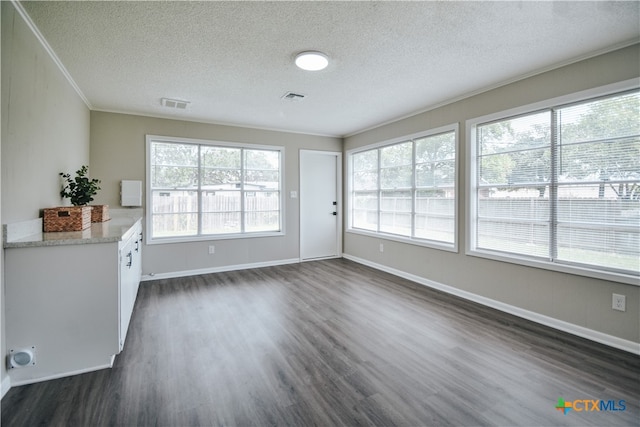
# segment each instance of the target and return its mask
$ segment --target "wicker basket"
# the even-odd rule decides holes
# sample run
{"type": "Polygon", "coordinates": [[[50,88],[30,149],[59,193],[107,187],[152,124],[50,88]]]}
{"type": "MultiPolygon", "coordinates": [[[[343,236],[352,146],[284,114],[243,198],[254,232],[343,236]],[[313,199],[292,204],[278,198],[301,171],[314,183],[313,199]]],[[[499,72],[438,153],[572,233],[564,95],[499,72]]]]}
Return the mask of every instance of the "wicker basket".
{"type": "Polygon", "coordinates": [[[93,205],[91,213],[91,223],[98,223],[108,221],[110,218],[109,214],[108,205],[93,205]]]}
{"type": "Polygon", "coordinates": [[[44,232],[80,231],[90,227],[91,225],[91,215],[92,207],[88,206],[73,206],[67,207],[48,208],[44,209],[44,232]]]}

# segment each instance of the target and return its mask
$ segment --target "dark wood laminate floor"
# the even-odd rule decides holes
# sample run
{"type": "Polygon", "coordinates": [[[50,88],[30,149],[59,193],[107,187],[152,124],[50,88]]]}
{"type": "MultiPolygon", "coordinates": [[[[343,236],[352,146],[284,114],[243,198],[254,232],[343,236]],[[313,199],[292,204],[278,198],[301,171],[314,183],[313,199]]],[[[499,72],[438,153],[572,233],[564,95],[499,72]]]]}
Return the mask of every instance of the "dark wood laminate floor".
{"type": "Polygon", "coordinates": [[[60,425],[65,426],[124,425],[128,426],[255,425],[329,426],[352,425],[405,425],[606,426],[640,424],[640,357],[546,328],[345,260],[323,261],[142,283],[125,348],[112,369],[14,388],[2,400],[2,426],[60,425]],[[554,408],[559,396],[567,400],[584,399],[625,400],[626,411],[570,412],[565,416],[554,408]]]}

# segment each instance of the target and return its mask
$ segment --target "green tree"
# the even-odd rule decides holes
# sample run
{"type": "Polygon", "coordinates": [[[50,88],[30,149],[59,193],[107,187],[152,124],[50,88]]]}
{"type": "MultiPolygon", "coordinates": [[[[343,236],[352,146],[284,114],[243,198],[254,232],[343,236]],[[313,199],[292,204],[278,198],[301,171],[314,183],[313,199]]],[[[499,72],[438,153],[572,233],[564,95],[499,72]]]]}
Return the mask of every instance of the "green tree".
{"type": "Polygon", "coordinates": [[[252,150],[244,149],[245,163],[245,184],[252,184],[271,189],[277,189],[279,184],[279,174],[278,170],[280,161],[279,152],[267,150],[252,150]]]}
{"type": "MultiPolygon", "coordinates": [[[[599,196],[604,197],[606,184],[610,186],[620,199],[640,199],[640,94],[637,92],[562,108],[557,110],[558,147],[557,154],[559,181],[601,181],[599,196]]],[[[545,185],[536,186],[540,197],[544,197],[551,173],[551,150],[543,147],[549,145],[551,140],[550,112],[538,113],[545,122],[536,120],[525,126],[524,122],[536,115],[531,115],[480,126],[479,133],[481,162],[480,167],[480,182],[487,184],[511,184],[510,192],[540,183],[545,185]]]]}
{"type": "MultiPolygon", "coordinates": [[[[453,186],[455,182],[455,164],[456,154],[455,133],[449,132],[443,134],[431,136],[417,140],[415,141],[416,161],[416,185],[419,187],[434,187],[453,186]]],[[[442,194],[444,190],[434,190],[434,194],[442,194]]]]}
{"type": "Polygon", "coordinates": [[[565,108],[558,111],[562,125],[560,135],[560,175],[567,180],[582,180],[601,181],[599,195],[604,198],[604,185],[609,185],[620,199],[640,199],[640,94],[636,92],[627,95],[595,101],[590,103],[565,108]]]}
{"type": "MultiPolygon", "coordinates": [[[[151,177],[152,184],[154,188],[183,189],[194,189],[198,187],[199,179],[201,185],[210,188],[228,188],[230,184],[240,185],[241,177],[241,161],[243,149],[232,147],[208,146],[204,145],[154,142],[151,151],[152,164],[151,177]],[[200,177],[198,174],[200,164],[200,177]]],[[[245,183],[261,184],[273,188],[278,186],[280,157],[278,151],[244,149],[245,165],[245,183]]]]}
{"type": "Polygon", "coordinates": [[[232,184],[239,184],[240,180],[241,149],[237,148],[228,147],[200,146],[201,180],[201,185],[205,188],[211,189],[216,188],[227,188],[232,184]]]}
{"type": "Polygon", "coordinates": [[[412,184],[412,155],[413,145],[411,141],[406,142],[386,147],[380,149],[380,164],[381,168],[380,175],[380,185],[382,189],[410,188],[412,184]]]}
{"type": "Polygon", "coordinates": [[[156,142],[152,144],[151,153],[151,178],[152,186],[156,188],[193,188],[197,187],[198,146],[191,144],[160,143],[156,142]]]}
{"type": "Polygon", "coordinates": [[[485,125],[478,127],[478,139],[479,143],[478,152],[480,156],[479,173],[479,180],[481,185],[499,185],[508,184],[516,163],[511,152],[517,140],[516,133],[512,125],[512,120],[506,120],[485,125]]]}
{"type": "Polygon", "coordinates": [[[520,183],[530,185],[537,183],[543,184],[536,187],[540,198],[544,197],[546,190],[551,178],[551,152],[549,147],[551,138],[551,130],[548,123],[536,123],[525,130],[515,134],[515,140],[512,147],[522,151],[511,152],[510,156],[513,162],[513,167],[507,177],[509,184],[515,184],[520,183]]]}

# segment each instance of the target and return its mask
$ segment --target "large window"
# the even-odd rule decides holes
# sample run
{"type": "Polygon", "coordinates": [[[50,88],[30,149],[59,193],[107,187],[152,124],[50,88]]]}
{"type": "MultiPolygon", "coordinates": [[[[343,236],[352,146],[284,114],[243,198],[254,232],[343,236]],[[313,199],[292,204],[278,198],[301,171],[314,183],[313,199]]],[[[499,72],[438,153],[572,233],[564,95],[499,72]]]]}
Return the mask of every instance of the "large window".
{"type": "Polygon", "coordinates": [[[282,150],[278,148],[228,144],[147,136],[148,162],[148,208],[150,213],[149,232],[152,241],[190,240],[200,238],[225,237],[238,237],[242,235],[271,234],[280,233],[282,229],[281,188],[282,175],[281,170],[282,150]]]}
{"type": "Polygon", "coordinates": [[[435,245],[439,247],[456,248],[456,142],[457,126],[448,126],[432,133],[389,144],[352,152],[348,155],[350,184],[349,195],[349,230],[353,232],[374,233],[388,237],[426,245],[435,245]]]}
{"type": "Polygon", "coordinates": [[[593,270],[633,275],[638,275],[640,268],[640,94],[637,90],[565,105],[560,105],[521,115],[476,124],[472,128],[474,133],[472,191],[471,251],[483,252],[593,270]]]}

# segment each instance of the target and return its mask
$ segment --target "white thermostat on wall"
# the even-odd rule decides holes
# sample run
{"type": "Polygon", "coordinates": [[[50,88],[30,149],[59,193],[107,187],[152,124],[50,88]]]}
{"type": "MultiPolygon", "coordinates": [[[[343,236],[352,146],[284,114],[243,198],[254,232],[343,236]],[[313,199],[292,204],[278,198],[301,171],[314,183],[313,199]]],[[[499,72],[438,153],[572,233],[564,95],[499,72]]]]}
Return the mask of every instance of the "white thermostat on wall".
{"type": "Polygon", "coordinates": [[[126,207],[138,207],[142,205],[142,181],[134,180],[121,180],[121,206],[126,207]]]}

